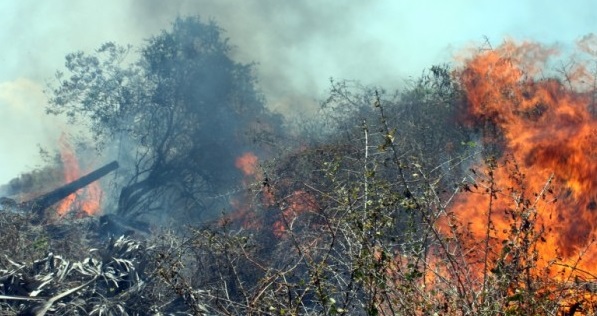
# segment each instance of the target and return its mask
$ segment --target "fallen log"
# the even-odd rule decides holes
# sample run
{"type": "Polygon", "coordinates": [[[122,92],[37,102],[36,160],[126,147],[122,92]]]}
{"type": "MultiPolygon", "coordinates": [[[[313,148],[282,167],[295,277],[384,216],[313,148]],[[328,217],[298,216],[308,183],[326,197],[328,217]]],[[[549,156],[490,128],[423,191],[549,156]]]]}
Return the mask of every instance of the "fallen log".
{"type": "Polygon", "coordinates": [[[57,203],[79,190],[119,168],[118,161],[114,161],[76,180],[31,200],[20,203],[18,207],[21,209],[35,213],[42,216],[44,210],[57,203]]]}

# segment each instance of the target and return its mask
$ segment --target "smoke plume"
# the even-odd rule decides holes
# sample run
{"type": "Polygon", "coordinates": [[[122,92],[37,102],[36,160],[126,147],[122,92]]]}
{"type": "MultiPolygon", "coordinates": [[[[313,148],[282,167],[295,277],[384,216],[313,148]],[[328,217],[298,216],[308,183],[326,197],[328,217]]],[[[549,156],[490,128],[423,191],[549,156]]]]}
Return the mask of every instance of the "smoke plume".
{"type": "Polygon", "coordinates": [[[106,41],[141,46],[145,39],[169,27],[176,16],[198,15],[205,19],[213,19],[224,29],[235,49],[236,58],[241,62],[257,62],[256,72],[269,107],[288,115],[304,113],[317,107],[318,102],[326,93],[329,77],[361,80],[365,84],[376,84],[391,89],[400,87],[409,76],[417,77],[425,67],[450,60],[452,54],[468,41],[481,39],[484,35],[497,44],[506,34],[518,38],[533,38],[538,41],[571,43],[580,36],[593,31],[596,10],[593,1],[581,1],[547,9],[542,1],[502,1],[500,5],[475,3],[463,0],[440,3],[433,1],[408,2],[402,1],[360,1],[348,3],[340,0],[320,1],[292,1],[176,0],[168,1],[146,0],[108,0],[100,2],[85,2],[70,0],[49,3],[29,0],[3,2],[0,6],[3,17],[0,22],[0,41],[5,44],[0,54],[1,63],[0,86],[3,95],[1,117],[18,126],[35,125],[26,133],[12,133],[14,129],[7,127],[2,130],[0,147],[11,148],[11,153],[3,154],[1,162],[5,168],[0,177],[1,183],[36,163],[36,143],[54,147],[61,132],[56,130],[56,121],[43,119],[43,100],[40,92],[48,81],[52,81],[54,72],[64,64],[64,55],[79,50],[91,52],[106,41]],[[5,99],[22,98],[21,92],[30,97],[30,93],[6,88],[21,84],[19,80],[29,80],[37,86],[35,93],[41,99],[23,104],[30,116],[9,109],[15,107],[5,99]],[[4,135],[28,135],[15,140],[4,135]],[[52,140],[44,141],[48,134],[42,128],[51,133],[52,140]]]}

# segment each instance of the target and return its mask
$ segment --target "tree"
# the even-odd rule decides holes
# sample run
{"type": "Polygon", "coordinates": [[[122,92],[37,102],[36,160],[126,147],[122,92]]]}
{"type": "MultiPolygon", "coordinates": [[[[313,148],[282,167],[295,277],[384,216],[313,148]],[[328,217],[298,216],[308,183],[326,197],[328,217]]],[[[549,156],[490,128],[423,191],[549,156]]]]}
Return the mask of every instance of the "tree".
{"type": "Polygon", "coordinates": [[[125,184],[120,193],[117,212],[129,216],[135,216],[152,209],[157,210],[175,206],[183,210],[206,209],[206,194],[226,188],[238,175],[234,167],[234,159],[249,147],[251,136],[260,140],[280,134],[281,118],[265,109],[263,99],[255,86],[255,79],[252,73],[253,65],[237,63],[230,57],[231,47],[222,36],[222,30],[214,22],[204,23],[197,17],[177,18],[170,30],[149,38],[139,52],[138,60],[131,63],[131,48],[109,43],[102,45],[95,54],[73,53],[66,57],[67,79],[63,73],[58,73],[59,85],[53,89],[48,112],[54,114],[65,113],[72,121],[87,122],[99,149],[106,149],[106,144],[117,141],[121,148],[119,156],[129,156],[133,166],[125,184]]]}

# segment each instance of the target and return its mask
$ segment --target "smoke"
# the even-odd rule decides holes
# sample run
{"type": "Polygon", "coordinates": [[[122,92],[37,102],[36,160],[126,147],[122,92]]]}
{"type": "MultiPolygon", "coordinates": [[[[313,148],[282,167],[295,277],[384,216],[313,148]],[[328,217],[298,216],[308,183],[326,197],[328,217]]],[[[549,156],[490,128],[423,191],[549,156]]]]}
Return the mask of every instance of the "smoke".
{"type": "Polygon", "coordinates": [[[39,84],[28,79],[21,78],[12,81],[0,83],[0,117],[3,121],[0,125],[1,144],[0,155],[0,180],[8,180],[24,171],[39,167],[43,162],[39,152],[39,145],[51,144],[57,141],[63,123],[54,117],[46,116],[43,110],[45,103],[45,97],[39,84]]]}
{"type": "Polygon", "coordinates": [[[465,0],[445,2],[431,1],[351,1],[331,0],[323,2],[314,0],[297,1],[177,0],[109,0],[98,2],[67,0],[56,2],[22,0],[1,2],[0,41],[4,44],[0,56],[2,67],[0,82],[3,90],[2,119],[11,121],[10,126],[35,126],[22,137],[9,139],[6,135],[15,135],[10,127],[3,127],[0,147],[24,154],[2,152],[0,183],[37,162],[37,155],[31,150],[38,142],[51,147],[58,139],[46,140],[47,133],[60,135],[55,122],[43,118],[43,99],[40,93],[46,82],[53,80],[53,73],[63,65],[65,55],[76,50],[91,51],[108,41],[140,47],[146,38],[168,28],[176,16],[199,15],[205,19],[213,19],[226,30],[232,44],[236,46],[235,54],[240,62],[256,62],[257,78],[270,107],[287,115],[301,115],[315,108],[329,86],[329,77],[361,80],[365,84],[381,85],[389,89],[399,88],[409,76],[417,77],[425,67],[450,60],[453,53],[469,41],[480,40],[484,34],[497,45],[506,34],[518,38],[531,38],[544,42],[560,41],[569,43],[593,30],[597,4],[589,0],[548,7],[538,0],[522,2],[513,0],[486,4],[465,0]],[[14,109],[5,99],[20,99],[19,95],[7,96],[17,90],[5,88],[22,84],[20,77],[37,85],[36,102],[23,101],[29,112],[26,117],[14,109]]]}
{"type": "Polygon", "coordinates": [[[271,107],[287,114],[304,113],[305,107],[313,109],[328,87],[330,77],[361,80],[365,84],[375,84],[390,89],[400,88],[409,76],[418,76],[425,67],[451,60],[451,56],[469,41],[480,41],[484,35],[497,44],[506,36],[517,38],[532,38],[539,41],[563,41],[569,43],[578,37],[593,31],[591,22],[596,17],[586,10],[596,6],[588,1],[582,1],[549,11],[535,9],[545,5],[540,1],[488,3],[476,3],[466,0],[445,2],[431,1],[351,1],[332,0],[323,2],[314,0],[298,1],[240,1],[230,0],[208,1],[176,0],[167,2],[156,0],[133,0],[131,4],[135,24],[143,27],[166,24],[177,14],[198,14],[206,18],[214,18],[228,33],[232,42],[238,46],[238,57],[245,62],[258,61],[258,76],[271,107]]]}
{"type": "Polygon", "coordinates": [[[340,0],[331,0],[324,3],[314,0],[299,1],[173,0],[109,0],[101,2],[85,2],[70,0],[53,3],[25,0],[3,3],[0,7],[5,14],[0,40],[15,47],[2,50],[2,58],[8,71],[0,74],[0,80],[14,73],[46,79],[62,64],[64,55],[75,50],[92,50],[105,41],[139,44],[146,38],[168,27],[177,15],[199,15],[206,19],[213,19],[227,31],[232,43],[238,47],[237,53],[243,62],[258,61],[259,79],[272,101],[296,94],[314,97],[325,90],[329,77],[360,79],[366,83],[381,83],[397,86],[404,77],[419,74],[423,68],[437,62],[448,61],[454,47],[458,47],[467,42],[481,39],[483,35],[498,43],[507,35],[544,41],[559,41],[569,42],[593,30],[595,4],[590,1],[579,1],[546,11],[534,8],[547,9],[541,1],[503,1],[499,6],[493,3],[483,4],[464,0],[441,3],[433,1],[354,1],[349,4],[340,0]]]}
{"type": "Polygon", "coordinates": [[[135,15],[138,25],[151,21],[164,25],[178,14],[198,14],[205,18],[212,18],[227,31],[233,45],[238,48],[235,52],[237,59],[243,62],[258,62],[257,70],[261,88],[268,99],[270,107],[281,112],[294,114],[304,112],[306,106],[311,111],[327,86],[329,77],[340,77],[355,78],[368,73],[380,78],[390,76],[389,72],[380,64],[383,59],[383,42],[376,36],[368,35],[368,25],[354,22],[362,20],[361,13],[369,10],[372,6],[366,2],[354,3],[349,6],[343,1],[327,1],[324,7],[319,1],[281,1],[269,0],[256,2],[250,1],[186,1],[182,0],[165,2],[156,0],[148,1],[133,0],[132,7],[137,9],[135,15]]]}

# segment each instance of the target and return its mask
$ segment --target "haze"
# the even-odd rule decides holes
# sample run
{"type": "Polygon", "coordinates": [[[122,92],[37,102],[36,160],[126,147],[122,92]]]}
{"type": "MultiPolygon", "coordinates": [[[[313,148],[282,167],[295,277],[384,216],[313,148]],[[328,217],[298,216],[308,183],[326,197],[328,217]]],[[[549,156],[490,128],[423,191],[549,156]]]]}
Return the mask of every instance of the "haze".
{"type": "Polygon", "coordinates": [[[69,126],[56,118],[45,115],[45,96],[43,91],[55,72],[61,68],[66,54],[79,50],[90,51],[107,41],[136,45],[165,28],[179,15],[199,15],[205,19],[213,19],[226,30],[232,44],[236,46],[235,55],[241,62],[257,62],[257,75],[270,107],[287,115],[296,115],[315,109],[318,100],[324,96],[330,77],[341,79],[356,79],[365,84],[377,84],[391,89],[398,88],[410,77],[415,77],[432,64],[450,62],[454,54],[464,47],[482,42],[484,35],[496,44],[505,38],[528,39],[566,47],[582,36],[597,30],[597,2],[588,0],[560,2],[557,6],[543,1],[476,1],[470,0],[448,1],[339,1],[219,0],[215,1],[199,0],[121,0],[87,1],[67,0],[55,1],[9,0],[0,3],[0,39],[2,43],[0,81],[0,184],[39,165],[38,145],[53,149],[61,132],[69,130],[69,126]]]}

